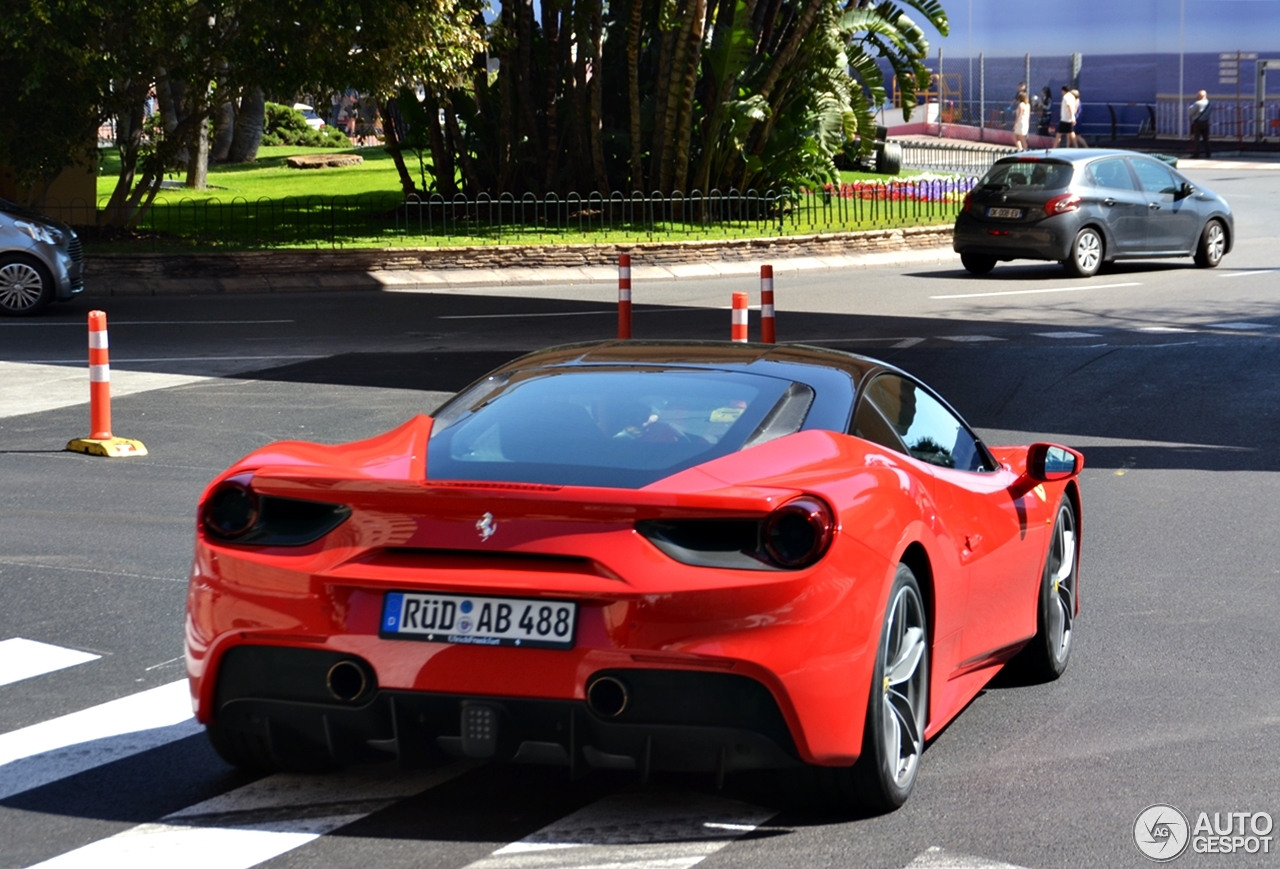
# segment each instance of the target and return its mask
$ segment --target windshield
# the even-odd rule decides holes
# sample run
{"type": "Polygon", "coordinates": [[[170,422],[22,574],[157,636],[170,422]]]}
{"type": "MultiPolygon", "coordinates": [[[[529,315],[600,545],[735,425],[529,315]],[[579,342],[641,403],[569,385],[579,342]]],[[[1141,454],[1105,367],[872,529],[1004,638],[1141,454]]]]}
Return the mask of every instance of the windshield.
{"type": "Polygon", "coordinates": [[[558,370],[543,369],[484,380],[439,410],[427,455],[427,479],[476,480],[638,488],[690,467],[799,430],[815,395],[810,387],[784,379],[739,372],[680,369],[577,368],[558,370]]]}
{"type": "Polygon", "coordinates": [[[1067,188],[1072,178],[1072,165],[1065,163],[1023,158],[1018,160],[995,164],[982,180],[981,187],[998,187],[1011,190],[1055,190],[1067,188]]]}

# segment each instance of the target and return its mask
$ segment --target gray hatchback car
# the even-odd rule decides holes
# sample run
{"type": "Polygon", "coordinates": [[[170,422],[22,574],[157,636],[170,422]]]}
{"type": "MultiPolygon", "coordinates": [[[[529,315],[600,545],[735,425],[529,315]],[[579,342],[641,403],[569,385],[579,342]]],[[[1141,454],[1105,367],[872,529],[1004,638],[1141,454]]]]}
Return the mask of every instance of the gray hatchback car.
{"type": "Polygon", "coordinates": [[[27,315],[35,313],[53,301],[69,299],[84,290],[82,242],[70,227],[4,199],[0,199],[0,315],[27,315]]]}
{"type": "Polygon", "coordinates": [[[1058,149],[1021,153],[998,160],[965,199],[955,225],[953,246],[968,271],[978,276],[990,272],[999,260],[1035,259],[1061,262],[1073,276],[1092,277],[1104,263],[1124,258],[1173,257],[1192,256],[1199,267],[1214,268],[1233,245],[1234,225],[1230,209],[1223,197],[1193,184],[1159,159],[1131,152],[1099,149],[1058,149]]]}

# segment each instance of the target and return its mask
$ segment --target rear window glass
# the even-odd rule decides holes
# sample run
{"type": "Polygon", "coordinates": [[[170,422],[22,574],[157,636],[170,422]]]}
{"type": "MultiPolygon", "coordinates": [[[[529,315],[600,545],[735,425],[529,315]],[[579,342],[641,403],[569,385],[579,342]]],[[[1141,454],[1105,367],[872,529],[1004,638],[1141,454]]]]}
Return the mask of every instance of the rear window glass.
{"type": "Polygon", "coordinates": [[[427,479],[500,481],[639,488],[690,467],[800,430],[815,395],[811,387],[784,379],[739,372],[674,369],[578,369],[539,370],[484,380],[440,409],[436,416],[427,457],[427,479]]]}
{"type": "Polygon", "coordinates": [[[1069,164],[1050,161],[1009,161],[995,164],[982,179],[981,186],[988,187],[998,187],[1007,189],[1054,190],[1066,188],[1071,180],[1073,167],[1069,164]]]}

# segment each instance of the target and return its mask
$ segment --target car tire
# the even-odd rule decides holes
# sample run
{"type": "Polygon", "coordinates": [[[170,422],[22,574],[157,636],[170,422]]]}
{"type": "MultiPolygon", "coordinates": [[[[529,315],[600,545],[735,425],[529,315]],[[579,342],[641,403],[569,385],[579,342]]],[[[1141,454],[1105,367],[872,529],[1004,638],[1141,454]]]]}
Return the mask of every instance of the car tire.
{"type": "Polygon", "coordinates": [[[1091,277],[1097,273],[1103,262],[1105,250],[1102,237],[1098,231],[1091,227],[1085,227],[1078,232],[1071,246],[1069,257],[1063,264],[1072,276],[1085,278],[1091,277]]]}
{"type": "Polygon", "coordinates": [[[1226,234],[1222,223],[1216,219],[1211,219],[1205,226],[1200,237],[1194,259],[1196,265],[1201,268],[1213,268],[1218,266],[1225,254],[1226,246],[1226,234]]]}
{"type": "Polygon", "coordinates": [[[338,767],[324,748],[290,739],[286,750],[282,745],[279,750],[268,736],[223,727],[216,724],[207,724],[206,733],[215,751],[229,764],[249,772],[266,774],[280,772],[317,773],[330,771],[338,767]]]}
{"type": "Polygon", "coordinates": [[[1078,542],[1076,514],[1069,498],[1064,497],[1059,505],[1041,580],[1037,611],[1037,633],[1015,660],[1022,675],[1028,682],[1048,682],[1058,679],[1067,669],[1071,653],[1078,573],[1078,542]]]}
{"type": "Polygon", "coordinates": [[[53,301],[55,290],[52,276],[46,266],[34,259],[20,254],[11,254],[0,257],[0,314],[11,316],[26,316],[35,314],[53,301]]]}
{"type": "Polygon", "coordinates": [[[962,254],[961,259],[963,267],[970,273],[976,276],[982,276],[991,272],[997,263],[997,259],[993,256],[988,256],[976,254],[962,254]]]}
{"type": "Polygon", "coordinates": [[[903,805],[913,789],[924,747],[923,736],[927,720],[930,657],[926,606],[915,576],[908,566],[900,563],[894,578],[880,634],[866,714],[862,751],[857,762],[849,767],[808,766],[788,773],[784,779],[785,789],[792,801],[804,807],[846,813],[851,811],[873,814],[889,812],[903,805]]]}

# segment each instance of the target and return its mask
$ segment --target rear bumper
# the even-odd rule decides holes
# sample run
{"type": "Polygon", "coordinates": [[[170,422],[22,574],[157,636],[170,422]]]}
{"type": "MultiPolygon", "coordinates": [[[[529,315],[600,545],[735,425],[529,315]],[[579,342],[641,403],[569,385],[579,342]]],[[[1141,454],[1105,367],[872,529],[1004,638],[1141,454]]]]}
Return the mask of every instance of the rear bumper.
{"type": "Polygon", "coordinates": [[[592,677],[606,675],[627,686],[627,704],[618,714],[606,718],[581,701],[378,689],[373,683],[349,703],[335,698],[327,688],[326,675],[337,662],[354,662],[373,671],[361,659],[325,650],[241,645],[227,653],[220,671],[214,720],[220,727],[261,735],[282,757],[299,749],[323,752],[342,764],[395,758],[403,767],[426,767],[457,757],[570,767],[571,772],[590,768],[723,773],[744,770],[792,767],[801,763],[784,719],[767,688],[752,679],[734,674],[650,669],[610,670],[592,677]]]}
{"type": "Polygon", "coordinates": [[[962,212],[957,219],[953,239],[953,248],[956,253],[993,256],[1002,260],[1025,258],[1056,261],[1068,259],[1076,231],[1075,221],[1066,220],[1067,215],[1041,220],[1033,224],[981,220],[962,212]]]}

